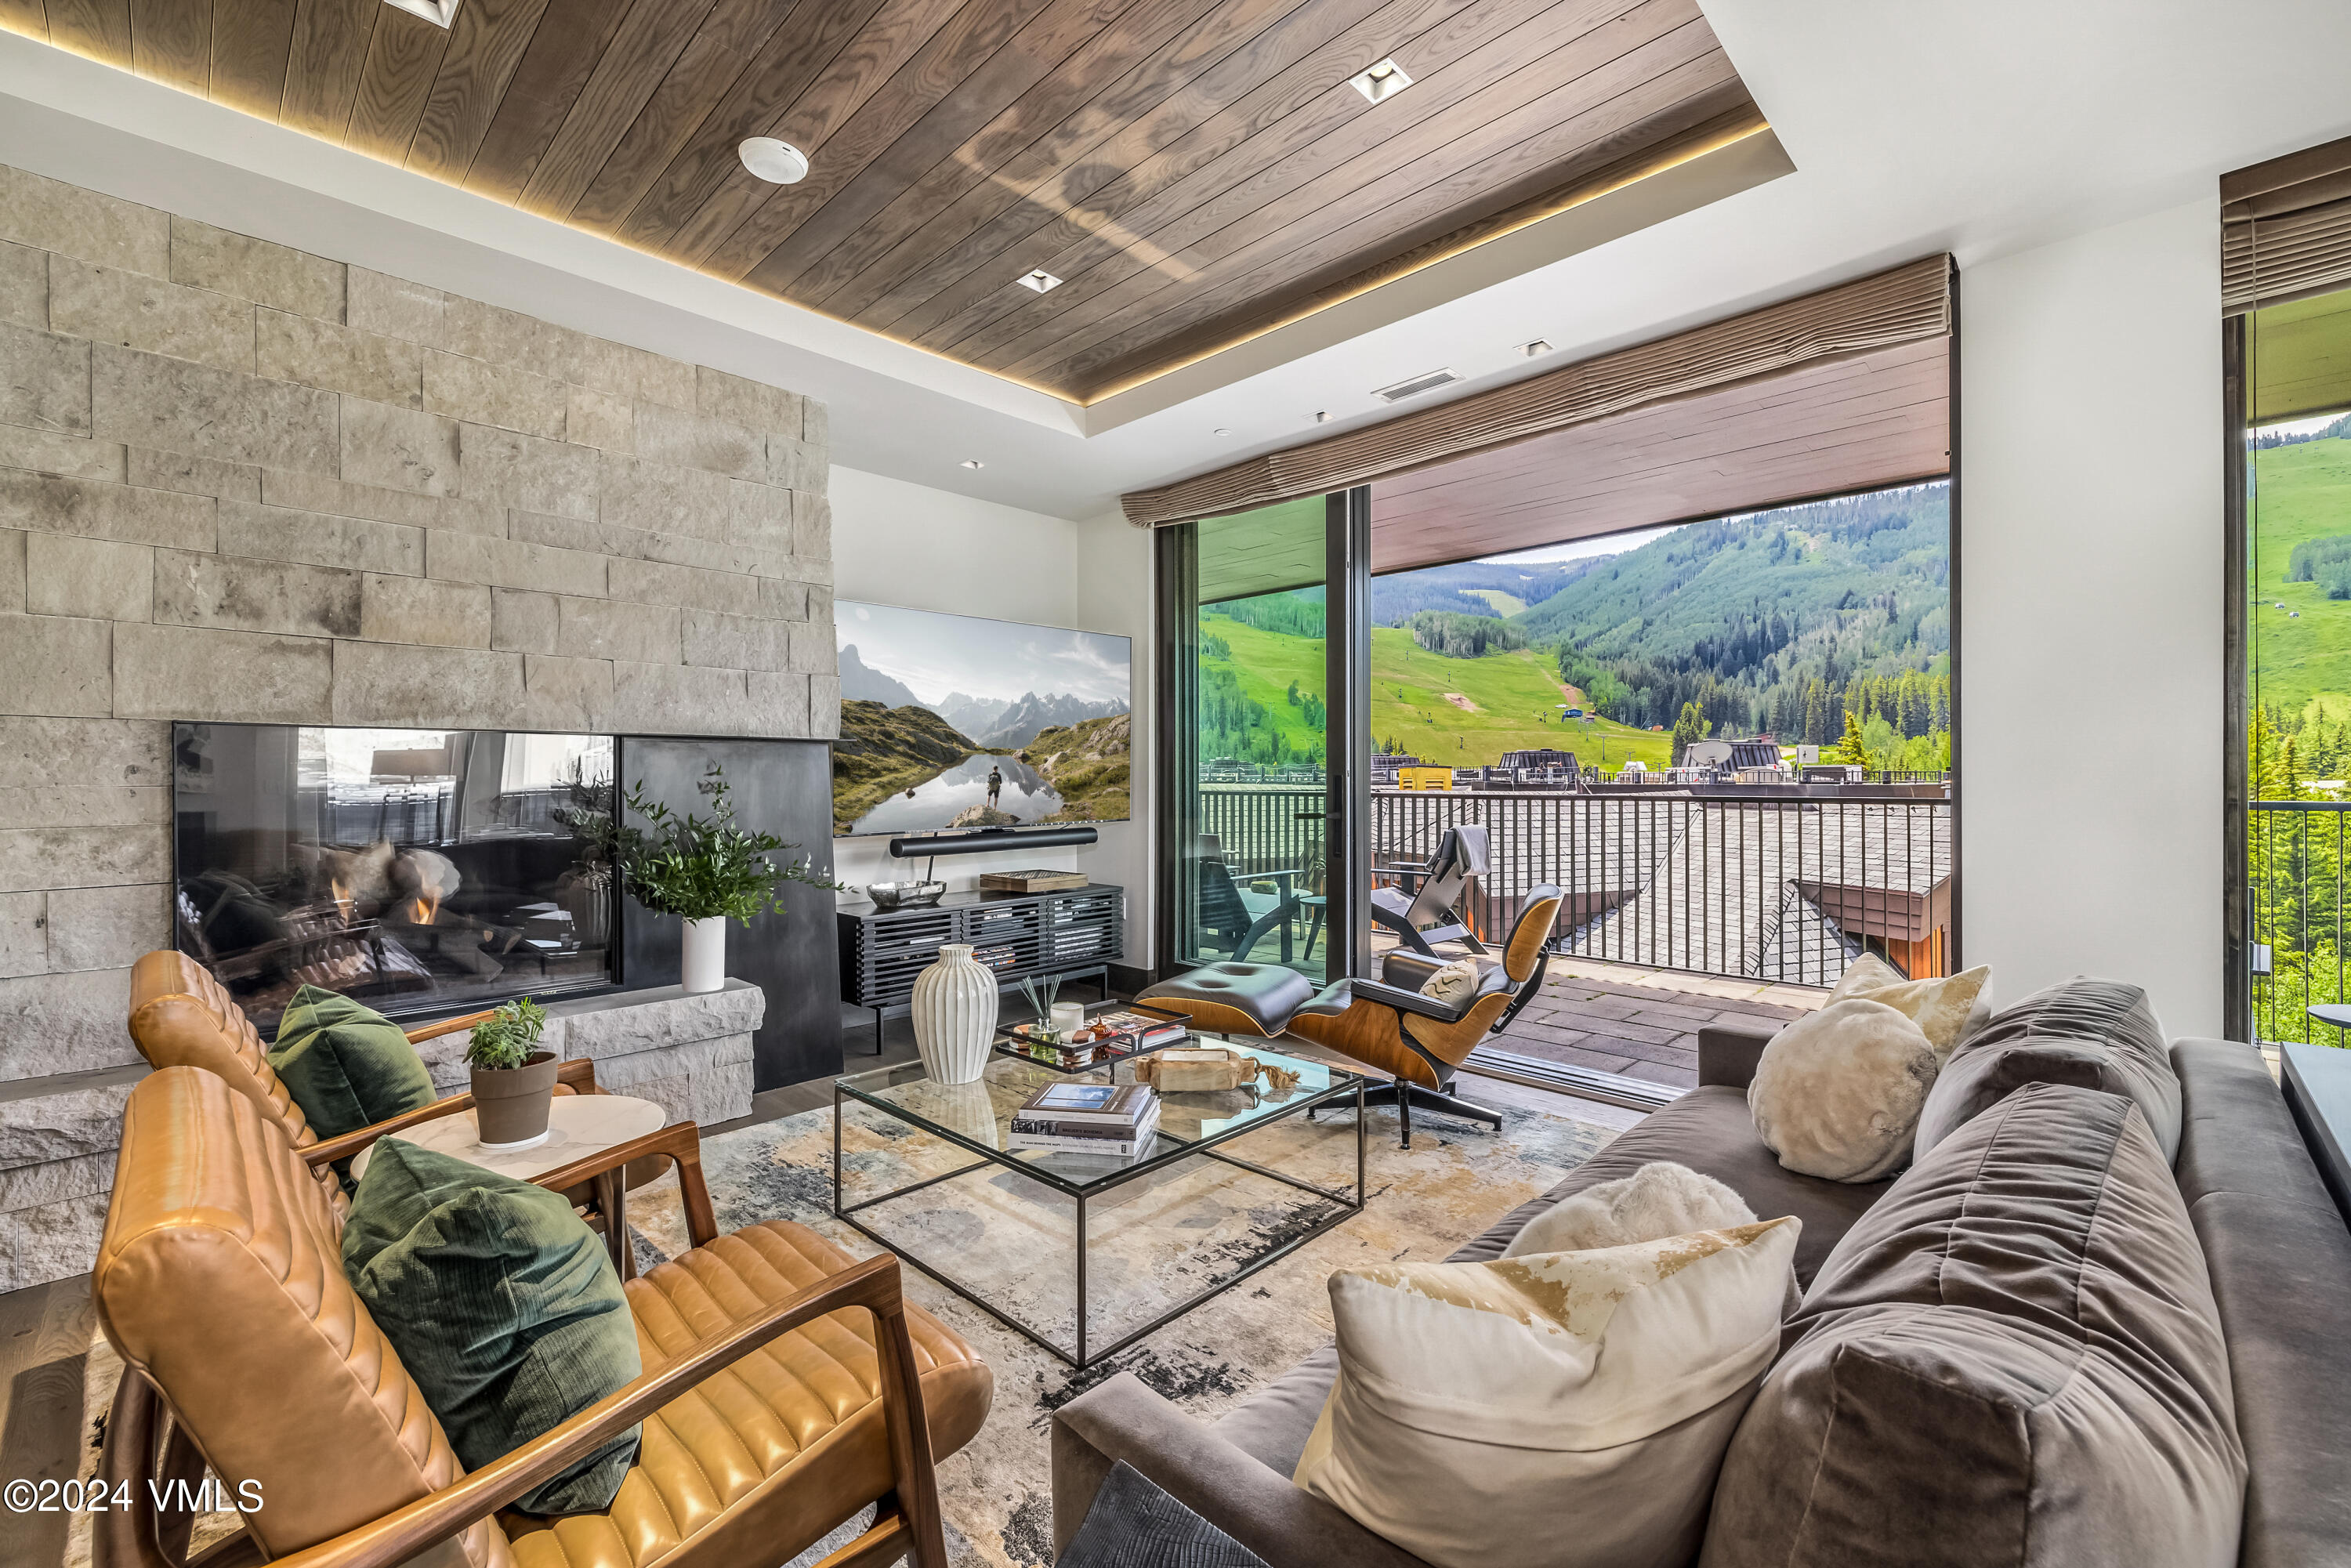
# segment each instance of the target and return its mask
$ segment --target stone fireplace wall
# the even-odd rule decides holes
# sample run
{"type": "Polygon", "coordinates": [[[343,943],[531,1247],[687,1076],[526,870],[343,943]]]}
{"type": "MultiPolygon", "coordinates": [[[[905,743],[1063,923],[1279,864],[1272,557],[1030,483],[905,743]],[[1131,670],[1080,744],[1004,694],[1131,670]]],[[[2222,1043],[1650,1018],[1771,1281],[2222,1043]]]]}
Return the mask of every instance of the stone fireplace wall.
{"type": "Polygon", "coordinates": [[[75,1127],[110,1131],[103,1082],[75,1077],[136,1062],[124,1026],[130,964],[169,942],[169,720],[179,719],[796,737],[830,734],[838,716],[825,408],[798,394],[0,166],[0,1259],[56,1251],[100,1217],[107,1171],[75,1127]]]}

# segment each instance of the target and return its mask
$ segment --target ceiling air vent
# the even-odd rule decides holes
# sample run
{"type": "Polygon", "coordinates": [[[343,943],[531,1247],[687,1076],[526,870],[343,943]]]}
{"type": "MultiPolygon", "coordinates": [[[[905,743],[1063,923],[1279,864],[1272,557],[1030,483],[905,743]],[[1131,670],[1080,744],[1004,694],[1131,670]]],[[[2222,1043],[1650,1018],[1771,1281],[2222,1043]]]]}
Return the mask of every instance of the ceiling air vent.
{"type": "Polygon", "coordinates": [[[1441,369],[1374,391],[1373,395],[1385,402],[1393,403],[1458,381],[1462,379],[1452,369],[1441,369]]]}

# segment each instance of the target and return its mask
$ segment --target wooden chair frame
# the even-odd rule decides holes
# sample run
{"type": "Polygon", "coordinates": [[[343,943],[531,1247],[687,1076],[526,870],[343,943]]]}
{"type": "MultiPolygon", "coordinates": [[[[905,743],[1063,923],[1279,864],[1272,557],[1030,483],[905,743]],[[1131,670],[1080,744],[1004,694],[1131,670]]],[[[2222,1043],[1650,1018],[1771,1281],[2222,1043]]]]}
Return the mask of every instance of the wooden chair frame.
{"type": "MultiPolygon", "coordinates": [[[[786,1333],[842,1308],[862,1308],[873,1316],[893,1483],[872,1528],[823,1560],[819,1568],[870,1568],[910,1556],[918,1568],[947,1568],[934,1459],[896,1257],[885,1252],[795,1294],[657,1373],[645,1375],[455,1483],[340,1536],[275,1560],[272,1568],[390,1568],[452,1537],[582,1459],[612,1435],[638,1423],[705,1379],[786,1333]]],[[[204,1461],[159,1389],[136,1368],[126,1368],[110,1418],[99,1473],[110,1493],[127,1486],[131,1506],[95,1516],[93,1547],[97,1568],[237,1568],[264,1560],[249,1534],[231,1537],[191,1559],[186,1552],[193,1516],[159,1508],[148,1485],[201,1477],[204,1461]]],[[[612,1183],[631,1162],[662,1155],[678,1166],[690,1239],[699,1249],[719,1234],[700,1164],[698,1129],[681,1122],[538,1177],[536,1185],[563,1192],[584,1184],[612,1183]]],[[[381,1133],[372,1127],[300,1152],[312,1167],[357,1151],[346,1145],[381,1133]]]]}

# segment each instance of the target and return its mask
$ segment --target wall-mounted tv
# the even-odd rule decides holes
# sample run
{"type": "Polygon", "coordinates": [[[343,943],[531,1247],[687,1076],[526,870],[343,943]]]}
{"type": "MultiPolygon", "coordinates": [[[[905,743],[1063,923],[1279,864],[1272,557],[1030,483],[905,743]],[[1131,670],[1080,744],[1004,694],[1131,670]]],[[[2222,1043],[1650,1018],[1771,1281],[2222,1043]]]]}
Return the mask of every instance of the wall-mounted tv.
{"type": "Polygon", "coordinates": [[[834,749],[834,835],[840,837],[1040,824],[1123,821],[1130,815],[1131,648],[1124,637],[841,600],[835,606],[842,701],[840,737],[834,749]]]}

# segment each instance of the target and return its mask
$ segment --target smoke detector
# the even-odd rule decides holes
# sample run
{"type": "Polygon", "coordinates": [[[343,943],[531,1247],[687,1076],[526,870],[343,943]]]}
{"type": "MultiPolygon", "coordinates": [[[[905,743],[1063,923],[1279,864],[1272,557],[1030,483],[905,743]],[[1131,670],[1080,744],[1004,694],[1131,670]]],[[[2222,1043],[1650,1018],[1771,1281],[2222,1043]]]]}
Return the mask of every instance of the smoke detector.
{"type": "Polygon", "coordinates": [[[806,177],[810,168],[807,155],[790,143],[771,137],[754,137],[743,141],[738,146],[738,156],[747,170],[760,180],[779,184],[795,184],[806,177]]]}
{"type": "Polygon", "coordinates": [[[459,0],[386,0],[387,4],[445,29],[451,26],[459,0]]]}

